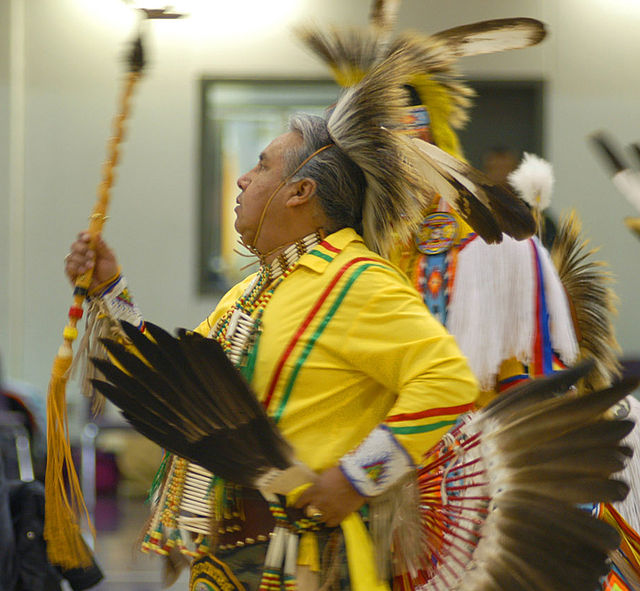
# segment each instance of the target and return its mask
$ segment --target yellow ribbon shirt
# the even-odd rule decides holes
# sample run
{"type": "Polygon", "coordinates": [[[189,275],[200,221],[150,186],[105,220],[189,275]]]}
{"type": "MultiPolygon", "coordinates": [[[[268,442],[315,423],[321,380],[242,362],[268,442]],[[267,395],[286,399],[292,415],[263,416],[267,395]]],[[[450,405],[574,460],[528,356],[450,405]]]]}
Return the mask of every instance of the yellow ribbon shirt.
{"type": "MultiPolygon", "coordinates": [[[[384,425],[415,463],[452,425],[458,415],[471,409],[478,392],[476,380],[451,335],[429,314],[417,292],[397,268],[368,249],[355,231],[348,228],[334,233],[300,258],[296,267],[276,289],[263,314],[251,385],[282,433],[293,446],[299,460],[318,472],[336,465],[343,456],[358,447],[377,426],[384,425]]],[[[206,337],[243,292],[252,276],[227,292],[210,316],[196,330],[206,337]]]]}

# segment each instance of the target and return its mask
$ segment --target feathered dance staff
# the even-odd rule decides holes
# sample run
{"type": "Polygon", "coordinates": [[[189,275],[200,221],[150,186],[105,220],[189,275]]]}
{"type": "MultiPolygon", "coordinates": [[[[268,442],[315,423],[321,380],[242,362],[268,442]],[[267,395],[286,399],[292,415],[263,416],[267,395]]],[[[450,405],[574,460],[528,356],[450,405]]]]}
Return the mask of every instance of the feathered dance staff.
{"type": "MultiPolygon", "coordinates": [[[[81,515],[86,516],[91,532],[95,535],[83,498],[76,471],[73,463],[68,435],[68,425],[66,403],[66,385],[73,358],[72,345],[78,335],[77,323],[83,315],[83,305],[92,281],[93,269],[89,269],[76,280],[73,296],[73,302],[68,313],[69,321],[63,332],[63,341],[54,360],[47,398],[47,464],[45,482],[45,497],[46,501],[44,534],[51,563],[69,568],[91,565],[90,553],[81,536],[80,525],[81,515]]],[[[98,187],[98,197],[89,220],[88,231],[92,245],[101,233],[106,218],[114,179],[114,171],[118,163],[120,146],[125,132],[125,124],[129,116],[132,96],[135,88],[142,75],[144,59],[141,35],[142,22],[147,19],[177,18],[182,15],[163,10],[143,10],[138,32],[128,57],[128,70],[114,122],[114,134],[107,144],[108,154],[102,169],[102,180],[98,187]]]]}

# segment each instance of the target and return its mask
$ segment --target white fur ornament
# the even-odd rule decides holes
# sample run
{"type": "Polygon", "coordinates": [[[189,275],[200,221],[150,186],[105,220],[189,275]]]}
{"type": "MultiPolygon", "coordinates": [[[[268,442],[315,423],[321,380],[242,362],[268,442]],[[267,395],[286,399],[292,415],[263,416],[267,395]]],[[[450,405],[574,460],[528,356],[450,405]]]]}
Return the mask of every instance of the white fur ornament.
{"type": "Polygon", "coordinates": [[[508,181],[516,190],[523,199],[536,210],[542,211],[550,205],[552,189],[554,182],[553,170],[551,164],[545,160],[533,154],[525,152],[522,161],[517,169],[508,175],[508,181]]]}

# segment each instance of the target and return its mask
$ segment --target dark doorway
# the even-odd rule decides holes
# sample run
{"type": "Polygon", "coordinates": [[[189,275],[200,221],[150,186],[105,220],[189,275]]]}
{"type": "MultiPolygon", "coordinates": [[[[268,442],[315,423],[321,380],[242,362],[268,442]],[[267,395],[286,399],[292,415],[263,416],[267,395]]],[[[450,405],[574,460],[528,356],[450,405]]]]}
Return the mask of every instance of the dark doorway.
{"type": "Polygon", "coordinates": [[[540,80],[476,80],[469,83],[478,94],[474,99],[474,105],[470,113],[470,120],[464,129],[458,133],[466,157],[475,168],[483,169],[483,156],[493,148],[503,148],[515,151],[519,158],[524,150],[543,157],[543,101],[544,83],[540,80]]]}

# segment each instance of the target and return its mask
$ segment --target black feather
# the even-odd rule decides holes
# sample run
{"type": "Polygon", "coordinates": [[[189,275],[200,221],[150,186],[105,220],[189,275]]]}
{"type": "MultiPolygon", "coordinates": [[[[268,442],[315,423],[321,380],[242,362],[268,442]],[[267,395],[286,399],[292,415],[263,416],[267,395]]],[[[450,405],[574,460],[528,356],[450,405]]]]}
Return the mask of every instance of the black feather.
{"type": "Polygon", "coordinates": [[[113,361],[92,360],[108,381],[94,380],[95,387],[122,410],[124,416],[134,428],[163,447],[231,481],[249,486],[272,468],[285,469],[291,465],[293,453],[289,445],[281,436],[245,381],[226,356],[218,342],[180,328],[177,339],[153,323],[146,323],[147,337],[130,324],[122,323],[123,329],[131,341],[129,349],[109,339],[102,340],[113,361]]]}
{"type": "Polygon", "coordinates": [[[505,393],[493,399],[483,410],[483,416],[488,418],[498,413],[510,413],[520,410],[524,407],[530,407],[540,402],[565,393],[583,377],[590,371],[594,364],[591,359],[566,370],[525,382],[509,390],[505,393]]]}
{"type": "Polygon", "coordinates": [[[452,178],[450,181],[452,186],[456,189],[457,193],[455,205],[456,210],[467,224],[488,244],[494,244],[502,242],[502,230],[495,217],[485,204],[480,201],[477,197],[456,180],[452,178]]]}

